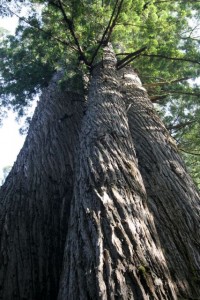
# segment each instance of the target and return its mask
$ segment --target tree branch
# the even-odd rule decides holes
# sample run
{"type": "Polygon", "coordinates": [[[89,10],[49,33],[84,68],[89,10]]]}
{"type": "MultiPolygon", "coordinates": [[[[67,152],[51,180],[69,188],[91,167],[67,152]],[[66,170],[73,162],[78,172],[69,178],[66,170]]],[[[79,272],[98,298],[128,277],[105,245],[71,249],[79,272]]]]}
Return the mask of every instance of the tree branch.
{"type": "Polygon", "coordinates": [[[140,49],[134,52],[129,54],[124,58],[117,63],[117,68],[120,69],[124,67],[134,59],[139,56],[142,52],[146,50],[148,48],[145,46],[140,49]]]}
{"type": "Polygon", "coordinates": [[[61,0],[58,0],[58,4],[53,1],[49,1],[49,5],[50,4],[58,8],[61,12],[63,16],[65,22],[70,32],[79,53],[81,59],[88,67],[89,65],[89,64],[81,47],[79,43],[79,41],[77,37],[76,36],[73,23],[71,19],[68,18],[66,14],[63,6],[61,0]]]}
{"type": "Polygon", "coordinates": [[[172,91],[174,90],[164,91],[163,89],[163,92],[168,92],[170,94],[180,94],[194,96],[198,96],[199,98],[200,94],[200,93],[187,92],[181,91],[172,91]]]}
{"type": "Polygon", "coordinates": [[[165,98],[171,94],[180,94],[194,96],[198,96],[199,98],[200,94],[200,93],[185,92],[181,91],[163,91],[165,90],[161,91],[162,92],[166,92],[165,94],[157,95],[149,96],[149,97],[151,101],[151,102],[156,103],[157,101],[165,98]]]}
{"type": "MultiPolygon", "coordinates": [[[[106,28],[103,33],[102,37],[97,47],[94,52],[90,62],[90,66],[92,66],[93,63],[95,58],[98,53],[98,52],[102,45],[106,42],[108,42],[108,39],[105,40],[105,38],[111,27],[113,27],[113,23],[114,21],[112,21],[114,17],[118,4],[119,0],[116,0],[116,3],[113,9],[110,19],[106,28]]],[[[120,0],[122,1],[120,2],[119,7],[123,5],[122,4],[124,0],[120,0]]],[[[118,16],[119,14],[119,8],[117,14],[118,16]]],[[[117,18],[115,16],[115,19],[114,20],[117,18]]],[[[115,22],[116,24],[116,21],[115,22]]],[[[113,28],[112,29],[113,31],[113,28]]]]}
{"type": "Polygon", "coordinates": [[[200,36],[193,37],[187,36],[189,37],[184,37],[180,36],[180,39],[187,40],[189,40],[190,38],[190,40],[199,42],[200,40],[200,36]]]}
{"type": "Polygon", "coordinates": [[[187,80],[191,79],[193,77],[184,77],[182,78],[181,78],[169,81],[165,81],[150,83],[143,84],[143,85],[145,88],[152,87],[160,86],[165,85],[171,84],[187,80]]]}
{"type": "Polygon", "coordinates": [[[162,94],[164,95],[159,95],[149,96],[150,99],[152,103],[156,103],[160,100],[164,99],[170,94],[162,94]]]}
{"type": "Polygon", "coordinates": [[[121,11],[124,0],[121,0],[118,7],[116,15],[113,21],[112,22],[112,23],[108,31],[108,36],[106,40],[106,43],[108,43],[110,39],[111,35],[116,24],[118,18],[121,11]]]}
{"type": "Polygon", "coordinates": [[[179,150],[183,152],[191,155],[200,156],[200,153],[196,153],[188,151],[182,148],[178,148],[179,150]]]}
{"type": "Polygon", "coordinates": [[[149,57],[162,58],[172,60],[183,61],[195,63],[200,65],[200,61],[198,61],[186,58],[184,58],[170,57],[163,55],[156,54],[158,55],[150,54],[141,54],[141,56],[149,57]]]}
{"type": "Polygon", "coordinates": [[[180,123],[175,125],[171,125],[166,128],[169,130],[178,130],[184,128],[184,127],[192,124],[196,122],[196,120],[192,120],[194,121],[183,122],[185,123],[180,123]]]}
{"type": "Polygon", "coordinates": [[[125,63],[121,66],[117,68],[119,70],[123,68],[135,59],[141,54],[137,54],[139,55],[136,55],[130,59],[125,63]]]}

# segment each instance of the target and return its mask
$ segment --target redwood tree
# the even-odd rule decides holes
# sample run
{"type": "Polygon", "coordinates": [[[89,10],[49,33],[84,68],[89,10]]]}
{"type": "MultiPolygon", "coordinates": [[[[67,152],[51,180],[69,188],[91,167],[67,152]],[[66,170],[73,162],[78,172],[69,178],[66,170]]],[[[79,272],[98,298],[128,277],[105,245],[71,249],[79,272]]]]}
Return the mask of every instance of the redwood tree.
{"type": "Polygon", "coordinates": [[[197,75],[198,47],[189,20],[197,11],[199,3],[158,1],[154,3],[141,1],[59,1],[46,1],[39,18],[34,13],[27,19],[22,19],[16,37],[7,37],[1,48],[1,65],[3,82],[1,90],[3,105],[11,105],[20,110],[38,90],[42,88],[42,95],[32,119],[26,140],[8,177],[0,191],[1,214],[0,223],[1,240],[0,257],[0,299],[60,299],[200,299],[199,285],[200,281],[200,230],[200,200],[198,192],[179,154],[179,146],[186,136],[189,129],[197,130],[198,108],[194,99],[199,92],[196,86],[191,87],[186,80],[197,75]],[[188,129],[185,136],[177,144],[163,124],[152,103],[161,99],[168,108],[166,118],[175,138],[182,135],[176,133],[176,128],[188,129]],[[173,110],[174,94],[178,95],[176,99],[182,119],[170,115],[173,110]],[[195,115],[195,120],[187,120],[186,109],[195,115]],[[186,29],[191,30],[189,38],[183,34],[186,29]],[[183,109],[181,105],[187,100],[189,105],[183,109]],[[148,79],[143,87],[138,72],[143,80],[148,79]],[[175,74],[170,80],[170,70],[175,74]]]}

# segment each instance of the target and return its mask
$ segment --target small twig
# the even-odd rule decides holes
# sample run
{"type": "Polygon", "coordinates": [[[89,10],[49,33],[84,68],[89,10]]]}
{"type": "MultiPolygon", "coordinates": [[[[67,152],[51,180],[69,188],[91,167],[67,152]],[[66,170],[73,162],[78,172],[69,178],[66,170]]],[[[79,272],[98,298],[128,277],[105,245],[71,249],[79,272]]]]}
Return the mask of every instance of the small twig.
{"type": "Polygon", "coordinates": [[[187,40],[189,39],[194,41],[198,41],[199,43],[200,39],[200,36],[192,37],[188,36],[190,37],[183,37],[179,35],[180,37],[180,39],[187,40]]]}

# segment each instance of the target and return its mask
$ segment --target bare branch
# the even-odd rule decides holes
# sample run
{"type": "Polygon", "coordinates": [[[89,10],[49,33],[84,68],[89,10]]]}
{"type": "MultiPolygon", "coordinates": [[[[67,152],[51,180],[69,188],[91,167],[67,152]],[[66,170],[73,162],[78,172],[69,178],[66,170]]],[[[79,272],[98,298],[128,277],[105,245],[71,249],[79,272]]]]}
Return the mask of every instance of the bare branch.
{"type": "Polygon", "coordinates": [[[151,102],[155,103],[160,100],[165,98],[171,94],[177,94],[186,95],[199,97],[200,95],[200,93],[185,92],[183,91],[163,91],[165,90],[161,91],[161,92],[165,92],[165,94],[158,95],[154,95],[149,97],[151,101],[151,102]]]}
{"type": "Polygon", "coordinates": [[[184,37],[180,36],[180,39],[185,40],[190,40],[188,39],[199,42],[200,40],[200,36],[193,37],[187,36],[189,37],[184,37]]]}
{"type": "Polygon", "coordinates": [[[164,91],[163,89],[163,92],[168,92],[170,94],[180,94],[184,95],[195,96],[199,97],[200,95],[200,93],[189,92],[181,91],[172,91],[174,90],[164,91]]]}
{"type": "Polygon", "coordinates": [[[190,59],[186,58],[170,57],[164,55],[154,54],[141,54],[141,56],[150,57],[161,58],[171,60],[183,61],[187,62],[191,62],[197,64],[199,64],[200,66],[200,61],[190,59]]]}
{"type": "Polygon", "coordinates": [[[165,92],[165,94],[157,95],[149,96],[149,97],[151,101],[151,102],[155,103],[160,100],[165,98],[171,94],[175,94],[186,95],[199,97],[200,95],[200,93],[187,92],[181,91],[170,91],[172,90],[166,91],[162,90],[161,92],[165,92]]]}
{"type": "Polygon", "coordinates": [[[127,52],[128,53],[124,52],[122,53],[117,53],[116,56],[124,56],[127,55],[125,56],[130,55],[133,53],[127,52]]]}
{"type": "Polygon", "coordinates": [[[129,54],[124,58],[117,63],[117,68],[120,69],[124,67],[134,59],[140,55],[141,53],[147,49],[146,45],[145,47],[143,47],[140,49],[134,52],[129,54]]]}
{"type": "MultiPolygon", "coordinates": [[[[193,60],[188,58],[183,58],[173,57],[169,57],[164,55],[158,54],[142,54],[140,55],[146,57],[161,58],[171,60],[183,61],[190,62],[198,64],[200,64],[200,61],[193,60]]],[[[116,56],[129,55],[132,53],[128,52],[126,54],[126,52],[124,53],[120,53],[116,54],[116,56]]]]}
{"type": "Polygon", "coordinates": [[[176,80],[165,81],[150,83],[143,84],[143,85],[145,88],[154,87],[158,86],[167,85],[171,84],[176,83],[187,80],[194,78],[192,77],[182,77],[184,78],[174,79],[176,80]]]}
{"type": "Polygon", "coordinates": [[[164,99],[170,95],[168,94],[161,94],[163,95],[159,95],[149,96],[149,97],[152,103],[156,103],[161,100],[164,99]]]}
{"type": "Polygon", "coordinates": [[[186,126],[190,125],[196,122],[196,120],[194,120],[192,121],[185,122],[183,123],[184,122],[174,125],[170,125],[166,128],[169,130],[176,130],[176,131],[185,127],[186,126]]]}
{"type": "Polygon", "coordinates": [[[197,36],[194,35],[199,33],[200,25],[199,23],[197,24],[190,30],[185,31],[178,35],[181,39],[186,40],[191,39],[189,40],[199,41],[200,36],[197,35],[197,36]],[[188,34],[187,36],[185,35],[188,34]],[[183,36],[184,35],[186,36],[183,36]]]}
{"type": "Polygon", "coordinates": [[[200,156],[200,153],[197,153],[191,152],[187,150],[182,148],[178,148],[179,150],[183,152],[191,155],[200,156]]]}
{"type": "Polygon", "coordinates": [[[123,68],[135,59],[141,54],[137,54],[139,55],[135,55],[135,56],[131,58],[121,66],[117,68],[119,70],[123,68]]]}

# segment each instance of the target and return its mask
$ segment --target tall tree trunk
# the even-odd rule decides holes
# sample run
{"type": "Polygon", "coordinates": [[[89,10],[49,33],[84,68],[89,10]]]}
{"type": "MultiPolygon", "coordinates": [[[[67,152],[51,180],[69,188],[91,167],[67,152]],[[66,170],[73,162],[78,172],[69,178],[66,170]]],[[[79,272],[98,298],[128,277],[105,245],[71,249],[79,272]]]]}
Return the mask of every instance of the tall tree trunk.
{"type": "Polygon", "coordinates": [[[200,197],[178,153],[175,141],[171,138],[168,132],[157,115],[148,97],[146,91],[142,87],[138,77],[130,67],[121,76],[121,80],[128,111],[129,124],[131,133],[136,149],[137,156],[139,163],[139,168],[144,182],[148,197],[147,204],[153,214],[156,226],[167,263],[172,277],[176,284],[176,293],[183,299],[200,299],[200,197]]]}
{"type": "Polygon", "coordinates": [[[0,256],[0,299],[8,300],[19,299],[35,300],[56,299],[58,291],[58,285],[62,262],[63,252],[66,235],[70,203],[73,191],[73,169],[74,159],[73,154],[75,150],[79,129],[80,121],[82,117],[83,99],[80,95],[67,91],[61,91],[58,86],[58,81],[62,74],[58,73],[43,94],[34,115],[27,138],[14,166],[0,192],[1,215],[0,222],[1,241],[0,256]]]}
{"type": "Polygon", "coordinates": [[[75,187],[74,198],[71,204],[71,210],[69,228],[66,245],[64,267],[60,287],[59,300],[70,299],[159,299],[176,299],[167,264],[160,245],[153,218],[147,206],[147,199],[142,179],[138,170],[137,160],[129,129],[125,103],[120,92],[120,86],[115,66],[116,60],[111,50],[108,46],[104,51],[103,67],[99,67],[94,70],[90,87],[87,113],[83,120],[80,142],[79,155],[75,176],[75,187]]]}
{"type": "Polygon", "coordinates": [[[57,85],[62,74],[55,76],[42,98],[34,115],[27,139],[8,178],[0,191],[0,227],[1,237],[0,260],[0,299],[7,300],[19,299],[38,300],[57,299],[61,300],[96,299],[136,299],[173,300],[179,297],[187,299],[200,299],[199,282],[199,196],[165,128],[156,115],[138,78],[132,70],[117,71],[115,57],[111,48],[107,47],[104,52],[103,64],[96,67],[93,71],[90,87],[86,114],[83,118],[83,97],[70,91],[61,91],[57,85]],[[60,287],[58,292],[59,278],[60,287]]]}

